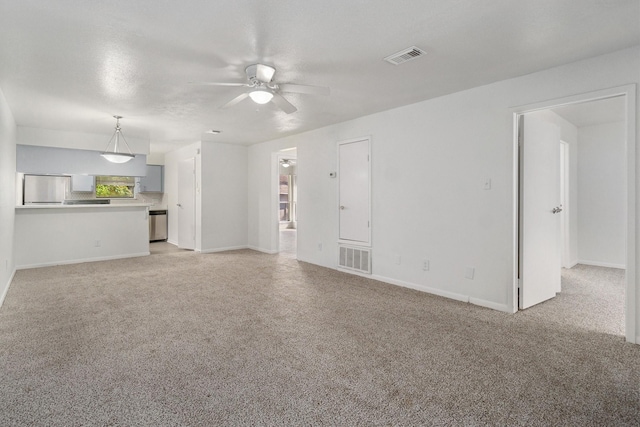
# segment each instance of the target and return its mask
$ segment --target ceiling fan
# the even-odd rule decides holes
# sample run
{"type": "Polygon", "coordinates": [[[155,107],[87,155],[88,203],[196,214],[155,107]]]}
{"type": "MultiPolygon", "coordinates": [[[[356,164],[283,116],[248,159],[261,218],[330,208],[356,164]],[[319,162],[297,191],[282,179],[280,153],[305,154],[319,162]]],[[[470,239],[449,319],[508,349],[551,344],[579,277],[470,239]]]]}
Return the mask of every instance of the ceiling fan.
{"type": "Polygon", "coordinates": [[[228,83],[210,82],[200,83],[204,85],[220,86],[247,87],[248,91],[236,97],[219,108],[227,108],[235,105],[249,97],[257,104],[265,104],[271,101],[278,107],[289,115],[298,109],[280,94],[280,92],[298,93],[316,95],[329,95],[330,91],[329,87],[324,87],[305,85],[286,83],[274,83],[273,80],[276,70],[274,67],[262,64],[253,64],[246,67],[245,71],[247,79],[246,83],[228,83]]]}

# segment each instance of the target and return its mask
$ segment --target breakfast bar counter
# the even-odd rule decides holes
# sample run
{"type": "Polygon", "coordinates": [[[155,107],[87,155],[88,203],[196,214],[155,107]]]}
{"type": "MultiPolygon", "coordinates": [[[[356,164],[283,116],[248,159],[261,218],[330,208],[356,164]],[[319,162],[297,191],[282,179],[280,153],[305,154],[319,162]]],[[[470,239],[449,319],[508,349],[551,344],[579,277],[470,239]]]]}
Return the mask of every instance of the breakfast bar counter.
{"type": "Polygon", "coordinates": [[[149,231],[148,220],[149,204],[137,203],[111,203],[113,204],[77,205],[24,205],[16,206],[15,225],[15,253],[16,265],[18,269],[114,259],[149,255],[149,231]]]}

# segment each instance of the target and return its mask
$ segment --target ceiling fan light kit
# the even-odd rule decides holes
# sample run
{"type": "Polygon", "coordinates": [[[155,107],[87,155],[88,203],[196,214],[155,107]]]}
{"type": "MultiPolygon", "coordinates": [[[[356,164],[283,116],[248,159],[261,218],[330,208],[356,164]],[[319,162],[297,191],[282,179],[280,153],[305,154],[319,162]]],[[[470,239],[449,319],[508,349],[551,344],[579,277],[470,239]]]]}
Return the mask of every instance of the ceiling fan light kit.
{"type": "Polygon", "coordinates": [[[260,104],[265,104],[271,101],[273,97],[272,93],[263,87],[259,86],[249,92],[249,96],[255,103],[260,104]]]}
{"type": "Polygon", "coordinates": [[[115,131],[103,153],[100,155],[107,160],[113,163],[125,163],[129,161],[135,157],[122,133],[120,128],[119,121],[122,117],[122,116],[115,115],[113,116],[116,120],[116,124],[115,131]],[[120,139],[123,141],[129,153],[119,151],[119,147],[120,139]],[[112,142],[114,142],[113,150],[109,151],[109,146],[110,148],[112,142]]]}

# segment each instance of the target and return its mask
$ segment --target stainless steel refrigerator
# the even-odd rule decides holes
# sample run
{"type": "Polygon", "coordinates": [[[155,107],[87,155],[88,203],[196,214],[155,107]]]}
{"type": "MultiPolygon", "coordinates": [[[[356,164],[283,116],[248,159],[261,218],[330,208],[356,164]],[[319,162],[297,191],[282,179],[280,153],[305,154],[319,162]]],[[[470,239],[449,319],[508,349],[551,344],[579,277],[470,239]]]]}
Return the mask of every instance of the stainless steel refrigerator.
{"type": "Polygon", "coordinates": [[[62,204],[65,198],[65,193],[69,180],[68,176],[29,175],[28,175],[24,175],[24,189],[23,193],[24,197],[23,204],[62,204]]]}

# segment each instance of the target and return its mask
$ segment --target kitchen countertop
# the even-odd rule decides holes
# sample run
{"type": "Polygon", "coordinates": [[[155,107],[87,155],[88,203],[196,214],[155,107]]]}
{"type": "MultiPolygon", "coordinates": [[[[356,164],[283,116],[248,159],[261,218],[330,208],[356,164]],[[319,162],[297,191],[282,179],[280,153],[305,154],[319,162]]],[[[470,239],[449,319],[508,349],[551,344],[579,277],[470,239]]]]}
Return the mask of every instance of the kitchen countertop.
{"type": "Polygon", "coordinates": [[[114,203],[112,204],[77,204],[73,205],[59,204],[49,204],[27,205],[18,205],[14,208],[19,209],[87,209],[85,208],[98,209],[120,208],[135,207],[149,207],[153,205],[146,203],[114,203]]]}

